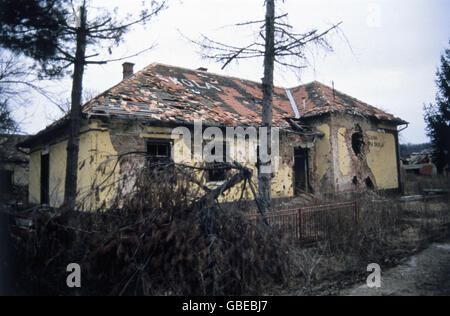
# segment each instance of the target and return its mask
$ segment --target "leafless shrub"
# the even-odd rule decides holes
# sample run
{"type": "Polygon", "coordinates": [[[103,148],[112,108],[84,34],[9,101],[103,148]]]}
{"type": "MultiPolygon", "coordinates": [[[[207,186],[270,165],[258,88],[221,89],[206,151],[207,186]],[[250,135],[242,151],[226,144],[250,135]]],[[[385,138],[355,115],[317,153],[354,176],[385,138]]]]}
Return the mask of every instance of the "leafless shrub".
{"type": "Polygon", "coordinates": [[[265,286],[285,282],[289,276],[290,263],[287,246],[280,237],[265,225],[253,225],[243,217],[244,210],[236,208],[224,208],[207,194],[192,200],[192,181],[178,169],[169,170],[165,167],[144,172],[140,170],[132,190],[119,204],[114,205],[104,212],[82,213],[61,209],[33,215],[35,231],[15,231],[17,260],[21,283],[29,288],[33,294],[93,295],[259,295],[265,286]],[[66,287],[66,266],[70,263],[79,263],[82,269],[82,288],[76,292],[66,287]]]}

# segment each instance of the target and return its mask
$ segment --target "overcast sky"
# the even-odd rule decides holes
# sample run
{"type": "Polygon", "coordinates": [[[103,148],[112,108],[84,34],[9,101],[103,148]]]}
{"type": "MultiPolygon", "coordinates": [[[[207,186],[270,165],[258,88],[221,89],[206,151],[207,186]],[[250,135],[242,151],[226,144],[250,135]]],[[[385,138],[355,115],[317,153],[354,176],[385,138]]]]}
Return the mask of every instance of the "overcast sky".
{"type": "MultiPolygon", "coordinates": [[[[298,75],[280,68],[276,69],[276,85],[289,88],[315,80],[331,86],[333,80],[336,89],[384,110],[409,122],[409,127],[401,133],[400,142],[422,143],[427,141],[423,119],[423,104],[434,101],[436,90],[434,81],[441,54],[448,45],[450,37],[450,0],[287,0],[279,5],[278,13],[288,13],[290,22],[298,32],[304,32],[314,28],[323,29],[342,20],[342,34],[336,34],[331,37],[334,53],[316,52],[309,68],[298,75]]],[[[226,43],[239,45],[247,43],[253,39],[254,29],[238,28],[230,26],[236,23],[252,20],[261,20],[264,16],[263,0],[172,0],[170,7],[146,27],[139,27],[128,34],[121,46],[113,51],[113,57],[122,57],[141,51],[155,42],[156,48],[140,56],[126,60],[136,64],[135,72],[154,62],[195,69],[204,66],[211,72],[260,81],[263,75],[262,60],[244,61],[221,70],[222,65],[201,58],[197,48],[187,41],[184,37],[196,39],[202,34],[226,43]]],[[[99,94],[122,80],[122,61],[100,66],[94,65],[87,68],[84,87],[99,94]]],[[[59,115],[45,100],[37,99],[28,110],[27,119],[23,125],[25,132],[34,133],[42,129],[59,115]]],[[[117,4],[120,13],[138,9],[141,1],[92,0],[96,6],[106,5],[112,9],[117,4]]],[[[52,84],[54,91],[70,96],[70,80],[66,79],[52,84]]]]}

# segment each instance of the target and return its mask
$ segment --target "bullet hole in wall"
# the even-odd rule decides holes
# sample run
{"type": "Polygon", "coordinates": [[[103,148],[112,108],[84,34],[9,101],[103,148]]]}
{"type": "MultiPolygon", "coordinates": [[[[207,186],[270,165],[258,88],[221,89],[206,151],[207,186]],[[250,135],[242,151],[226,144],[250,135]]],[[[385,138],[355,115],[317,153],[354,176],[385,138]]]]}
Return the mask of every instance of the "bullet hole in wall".
{"type": "Polygon", "coordinates": [[[354,177],[353,178],[352,182],[355,186],[356,185],[358,184],[358,180],[356,176],[354,177]]]}

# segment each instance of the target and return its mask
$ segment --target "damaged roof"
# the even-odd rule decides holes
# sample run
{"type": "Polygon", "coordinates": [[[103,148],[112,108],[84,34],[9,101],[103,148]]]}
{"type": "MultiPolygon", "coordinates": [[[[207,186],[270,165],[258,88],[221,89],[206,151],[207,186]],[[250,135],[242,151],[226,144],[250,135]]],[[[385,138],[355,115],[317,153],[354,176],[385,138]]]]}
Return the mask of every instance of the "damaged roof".
{"type": "Polygon", "coordinates": [[[383,121],[387,121],[399,125],[408,124],[408,122],[394,116],[368,104],[339,91],[334,89],[319,82],[315,81],[310,83],[291,89],[291,93],[296,101],[299,108],[300,115],[304,118],[313,117],[329,113],[343,113],[360,116],[368,118],[372,118],[383,121]]]}
{"type": "MultiPolygon", "coordinates": [[[[252,126],[261,125],[262,101],[262,85],[252,81],[210,73],[202,70],[193,70],[155,63],[149,66],[88,102],[83,108],[83,112],[89,115],[124,116],[139,116],[167,122],[192,122],[202,119],[204,124],[227,126],[252,126]]],[[[338,91],[333,93],[333,89],[318,82],[313,82],[289,90],[275,86],[274,91],[273,125],[281,127],[289,127],[288,118],[310,117],[332,112],[340,112],[388,121],[398,124],[407,123],[394,116],[338,91]],[[289,99],[288,90],[295,100],[289,99]],[[305,99],[305,107],[302,106],[305,99]]]]}
{"type": "MultiPolygon", "coordinates": [[[[102,116],[110,118],[118,118],[131,119],[142,118],[146,120],[177,124],[189,124],[202,120],[204,125],[219,126],[259,126],[262,121],[262,84],[248,80],[211,73],[201,69],[195,70],[155,63],[150,65],[94,98],[84,105],[82,111],[88,117],[102,116]]],[[[273,112],[273,126],[290,129],[291,124],[290,119],[310,118],[333,112],[341,112],[389,122],[397,125],[408,124],[405,121],[316,81],[290,89],[274,87],[273,112]]],[[[67,116],[19,145],[27,148],[37,138],[47,137],[56,130],[64,127],[68,121],[67,116]]]]}
{"type": "MultiPolygon", "coordinates": [[[[193,123],[197,120],[202,120],[205,125],[246,126],[261,125],[262,101],[262,95],[261,84],[246,80],[209,73],[201,70],[192,70],[159,64],[152,64],[86,104],[82,111],[89,115],[126,116],[139,116],[167,122],[186,122],[193,123]]],[[[293,109],[284,89],[275,87],[274,96],[273,124],[280,127],[289,125],[285,118],[295,117],[293,109]]]]}

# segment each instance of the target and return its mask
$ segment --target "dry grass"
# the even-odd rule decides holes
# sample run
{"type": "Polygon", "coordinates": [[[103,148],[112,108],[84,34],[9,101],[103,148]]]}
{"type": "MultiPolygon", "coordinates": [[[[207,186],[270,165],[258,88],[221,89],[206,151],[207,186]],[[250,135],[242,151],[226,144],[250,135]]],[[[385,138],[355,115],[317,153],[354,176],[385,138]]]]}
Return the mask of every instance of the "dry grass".
{"type": "MultiPolygon", "coordinates": [[[[410,202],[399,202],[395,197],[374,204],[374,194],[360,197],[358,203],[360,212],[359,225],[355,227],[353,219],[328,222],[322,242],[306,247],[286,242],[288,238],[267,227],[263,223],[255,224],[245,218],[244,214],[249,212],[249,203],[239,203],[225,206],[200,194],[200,190],[192,190],[192,174],[157,172],[150,173],[138,170],[133,188],[129,187],[116,203],[103,212],[83,213],[62,209],[31,213],[34,224],[34,230],[13,230],[17,277],[17,294],[59,295],[287,295],[336,294],[340,288],[350,283],[361,280],[367,275],[366,268],[369,263],[379,263],[383,269],[395,265],[403,258],[419,250],[431,241],[449,236],[450,204],[449,198],[410,202]],[[67,276],[66,267],[70,263],[80,263],[82,270],[82,288],[77,290],[68,289],[65,282],[67,276]]],[[[440,183],[433,183],[433,188],[439,187],[440,183]]],[[[341,198],[335,196],[333,200],[339,202],[341,198]]]]}
{"type": "Polygon", "coordinates": [[[404,195],[414,195],[423,194],[423,189],[450,189],[450,177],[445,177],[440,175],[434,176],[427,176],[407,173],[404,177],[404,195]]]}
{"type": "Polygon", "coordinates": [[[348,226],[330,225],[326,234],[327,238],[309,248],[293,247],[291,251],[293,263],[292,279],[289,287],[282,289],[278,288],[270,294],[286,295],[338,294],[340,289],[367,277],[366,266],[371,263],[378,263],[384,269],[394,266],[406,257],[422,249],[432,241],[450,237],[450,201],[449,197],[427,201],[401,202],[394,198],[386,200],[382,203],[372,203],[372,197],[359,200],[360,216],[359,226],[349,230],[348,226]]]}

